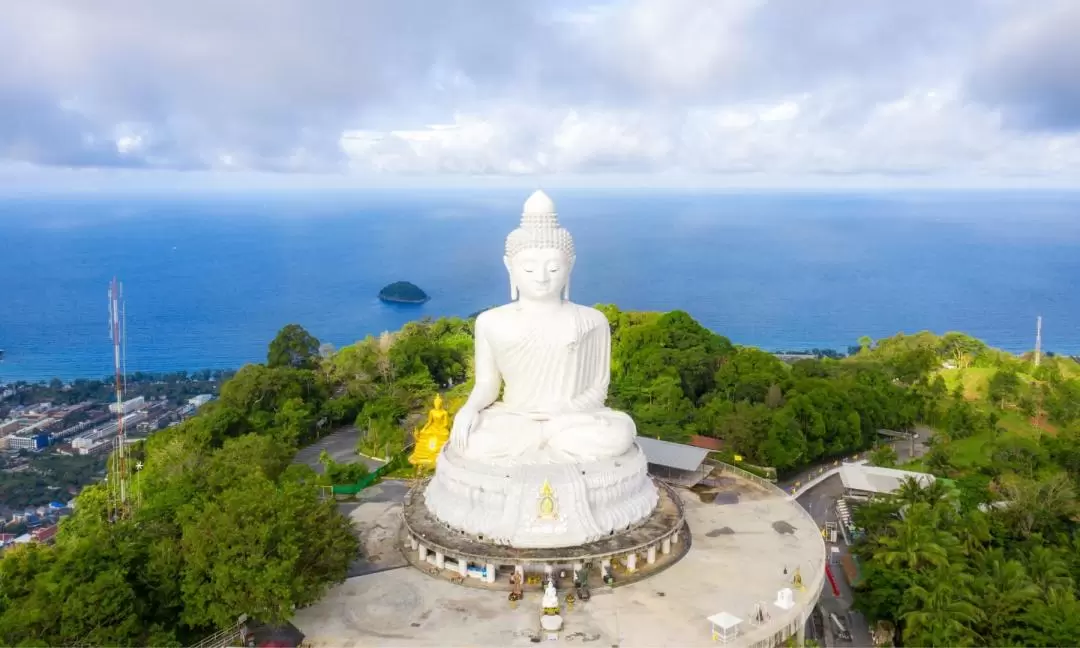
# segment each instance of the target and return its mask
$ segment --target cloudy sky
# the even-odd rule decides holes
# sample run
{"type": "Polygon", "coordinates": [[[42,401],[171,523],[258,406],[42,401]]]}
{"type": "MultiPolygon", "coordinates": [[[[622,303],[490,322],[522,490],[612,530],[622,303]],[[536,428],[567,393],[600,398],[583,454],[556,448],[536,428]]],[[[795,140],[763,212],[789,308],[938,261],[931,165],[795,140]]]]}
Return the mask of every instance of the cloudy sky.
{"type": "Polygon", "coordinates": [[[592,5],[584,0],[183,0],[4,0],[0,18],[0,178],[28,182],[195,177],[226,184],[256,177],[303,183],[450,183],[505,179],[603,183],[739,186],[902,184],[937,186],[1080,186],[1080,0],[616,0],[592,5]]]}

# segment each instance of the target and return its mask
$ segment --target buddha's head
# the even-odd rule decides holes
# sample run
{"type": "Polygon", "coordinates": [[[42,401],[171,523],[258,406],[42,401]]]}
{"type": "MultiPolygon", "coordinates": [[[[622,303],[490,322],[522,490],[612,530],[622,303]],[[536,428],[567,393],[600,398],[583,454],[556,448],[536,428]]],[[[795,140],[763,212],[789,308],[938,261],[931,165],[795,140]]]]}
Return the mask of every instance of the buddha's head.
{"type": "Polygon", "coordinates": [[[436,394],[434,400],[434,409],[441,410],[443,404],[443,400],[440,394],[436,394]]]}
{"type": "Polygon", "coordinates": [[[553,201],[542,191],[535,191],[525,203],[520,226],[507,236],[504,261],[510,276],[511,288],[511,298],[532,301],[569,300],[570,276],[576,256],[571,235],[559,225],[553,201]]]}

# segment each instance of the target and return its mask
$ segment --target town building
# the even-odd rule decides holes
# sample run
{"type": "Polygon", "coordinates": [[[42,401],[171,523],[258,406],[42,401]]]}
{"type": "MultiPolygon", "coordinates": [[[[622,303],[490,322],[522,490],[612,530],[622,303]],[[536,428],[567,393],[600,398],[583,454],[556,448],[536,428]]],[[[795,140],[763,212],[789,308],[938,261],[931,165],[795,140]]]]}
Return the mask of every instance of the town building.
{"type": "Polygon", "coordinates": [[[201,394],[188,399],[188,404],[192,406],[196,409],[209,402],[215,398],[210,394],[201,394]]]}
{"type": "Polygon", "coordinates": [[[0,436],[6,436],[17,431],[30,423],[27,420],[18,418],[12,418],[0,422],[0,436]]]}
{"type": "Polygon", "coordinates": [[[45,433],[26,435],[24,429],[15,434],[11,435],[7,439],[6,448],[10,451],[28,450],[32,452],[39,452],[49,446],[49,435],[45,433]]]}
{"type": "Polygon", "coordinates": [[[109,406],[109,411],[115,414],[119,413],[128,414],[145,408],[145,397],[139,396],[123,402],[119,404],[115,403],[111,403],[109,406]]]}

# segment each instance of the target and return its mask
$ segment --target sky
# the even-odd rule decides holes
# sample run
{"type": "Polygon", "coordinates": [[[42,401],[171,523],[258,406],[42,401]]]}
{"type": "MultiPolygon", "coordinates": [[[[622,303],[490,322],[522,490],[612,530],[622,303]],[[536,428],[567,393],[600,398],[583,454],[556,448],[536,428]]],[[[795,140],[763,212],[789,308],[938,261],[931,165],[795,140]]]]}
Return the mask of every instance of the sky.
{"type": "Polygon", "coordinates": [[[292,186],[319,187],[502,184],[515,185],[749,187],[1080,187],[1080,3],[1075,0],[786,0],[618,0],[594,4],[564,0],[228,0],[12,0],[4,4],[0,32],[0,187],[292,186]]]}

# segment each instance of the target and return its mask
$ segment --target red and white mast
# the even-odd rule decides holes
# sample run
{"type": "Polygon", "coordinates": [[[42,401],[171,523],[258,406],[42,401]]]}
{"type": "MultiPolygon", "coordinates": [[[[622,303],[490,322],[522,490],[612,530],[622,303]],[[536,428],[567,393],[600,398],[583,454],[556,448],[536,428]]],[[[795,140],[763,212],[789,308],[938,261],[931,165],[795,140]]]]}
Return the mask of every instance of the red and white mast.
{"type": "Polygon", "coordinates": [[[112,483],[110,489],[113,493],[117,517],[126,509],[127,497],[126,434],[124,422],[125,414],[123,405],[124,401],[124,389],[126,385],[126,341],[125,310],[122,291],[122,284],[114,277],[109,288],[110,335],[113,345],[115,380],[115,389],[118,419],[114,450],[112,483]]]}

